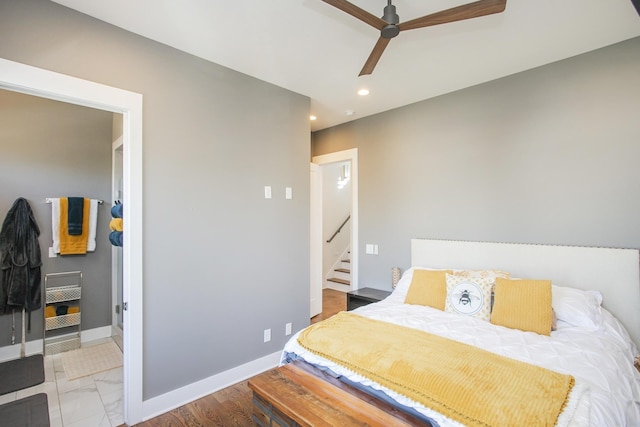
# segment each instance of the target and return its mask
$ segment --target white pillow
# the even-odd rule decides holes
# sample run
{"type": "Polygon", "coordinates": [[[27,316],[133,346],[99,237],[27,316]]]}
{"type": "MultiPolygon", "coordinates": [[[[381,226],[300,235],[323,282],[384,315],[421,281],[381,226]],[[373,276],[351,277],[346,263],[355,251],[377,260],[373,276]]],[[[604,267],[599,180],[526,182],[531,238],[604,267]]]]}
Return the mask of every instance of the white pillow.
{"type": "Polygon", "coordinates": [[[602,296],[600,292],[596,291],[588,291],[567,287],[552,285],[552,306],[556,314],[558,321],[565,322],[570,325],[585,328],[591,330],[596,330],[600,328],[603,322],[601,310],[602,296]]]}

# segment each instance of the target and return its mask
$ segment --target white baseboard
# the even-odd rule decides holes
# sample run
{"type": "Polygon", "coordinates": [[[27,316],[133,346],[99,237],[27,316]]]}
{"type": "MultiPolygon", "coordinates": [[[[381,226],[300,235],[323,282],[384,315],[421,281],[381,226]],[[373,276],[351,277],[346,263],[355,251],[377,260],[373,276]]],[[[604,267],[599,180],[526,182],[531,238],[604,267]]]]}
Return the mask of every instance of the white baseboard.
{"type": "Polygon", "coordinates": [[[100,339],[108,338],[112,336],[112,330],[111,326],[106,326],[87,330],[81,331],[81,343],[84,343],[94,341],[100,339]]]}
{"type": "Polygon", "coordinates": [[[238,383],[258,374],[275,367],[279,364],[282,353],[283,352],[279,351],[263,357],[188,385],[178,389],[150,399],[143,402],[143,421],[153,418],[198,399],[227,387],[238,383]]]}
{"type": "MultiPolygon", "coordinates": [[[[111,326],[106,326],[87,330],[81,331],[81,343],[93,341],[100,339],[111,337],[111,326]]],[[[17,359],[20,358],[20,352],[21,344],[8,345],[0,348],[0,362],[17,359]]],[[[42,338],[38,340],[28,341],[25,344],[25,355],[28,356],[35,354],[40,354],[44,353],[44,342],[42,338]]]]}
{"type": "MultiPolygon", "coordinates": [[[[20,358],[20,354],[21,344],[16,344],[14,345],[0,347],[0,362],[12,360],[20,358]]],[[[35,354],[43,354],[43,340],[36,340],[32,341],[25,342],[25,355],[28,356],[35,354]]]]}

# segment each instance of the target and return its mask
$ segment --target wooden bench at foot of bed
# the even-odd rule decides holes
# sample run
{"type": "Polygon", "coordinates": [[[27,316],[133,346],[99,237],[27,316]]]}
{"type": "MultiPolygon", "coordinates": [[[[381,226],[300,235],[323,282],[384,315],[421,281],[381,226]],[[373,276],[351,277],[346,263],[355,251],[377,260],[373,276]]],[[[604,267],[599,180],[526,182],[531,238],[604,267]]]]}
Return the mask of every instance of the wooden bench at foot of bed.
{"type": "Polygon", "coordinates": [[[253,393],[253,420],[260,427],[298,427],[369,426],[373,427],[416,426],[424,427],[429,425],[397,409],[385,402],[338,380],[303,362],[294,362],[268,371],[250,379],[248,384],[253,393]]]}

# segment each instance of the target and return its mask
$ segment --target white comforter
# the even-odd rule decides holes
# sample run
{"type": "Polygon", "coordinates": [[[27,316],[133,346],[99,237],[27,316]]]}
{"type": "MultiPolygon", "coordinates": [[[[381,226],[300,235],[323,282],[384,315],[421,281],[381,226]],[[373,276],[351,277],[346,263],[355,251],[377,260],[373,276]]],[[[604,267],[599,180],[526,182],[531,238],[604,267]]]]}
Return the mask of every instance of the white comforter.
{"type": "MultiPolygon", "coordinates": [[[[579,426],[640,426],[640,375],[633,365],[636,349],[625,331],[614,317],[603,309],[603,324],[599,331],[588,330],[567,326],[560,328],[548,337],[498,326],[476,318],[445,312],[428,307],[403,304],[404,298],[394,293],[384,301],[359,308],[354,311],[361,315],[422,330],[472,345],[515,359],[574,376],[576,381],[569,403],[558,421],[558,425],[579,426]]],[[[286,345],[284,351],[297,354],[312,364],[324,366],[350,379],[383,391],[400,403],[413,408],[438,422],[442,426],[459,426],[460,424],[443,416],[392,391],[383,388],[336,364],[316,356],[299,346],[296,334],[286,345]]]]}

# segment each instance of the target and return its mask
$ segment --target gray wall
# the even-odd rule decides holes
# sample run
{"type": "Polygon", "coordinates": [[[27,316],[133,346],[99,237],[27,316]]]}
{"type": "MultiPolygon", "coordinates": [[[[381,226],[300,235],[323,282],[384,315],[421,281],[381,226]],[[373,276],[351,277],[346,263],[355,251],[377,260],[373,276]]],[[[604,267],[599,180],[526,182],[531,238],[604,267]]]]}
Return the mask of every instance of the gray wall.
{"type": "Polygon", "coordinates": [[[309,323],[309,162],[310,156],[309,99],[121,30],[45,0],[0,1],[0,57],[140,93],[144,96],[143,125],[144,358],[143,393],[145,400],[282,349],[285,341],[285,323],[292,322],[295,331],[309,323]],[[272,185],[274,199],[264,200],[264,185],[272,185]],[[272,328],[272,342],[263,343],[263,329],[272,328]],[[284,187],[293,187],[294,200],[284,200],[284,187]]]}
{"type": "MultiPolygon", "coordinates": [[[[111,152],[112,114],[87,108],[0,90],[0,215],[3,219],[15,200],[20,197],[27,199],[34,213],[41,232],[39,242],[41,247],[43,283],[45,274],[79,270],[83,272],[84,285],[82,295],[82,330],[111,325],[111,251],[108,239],[109,209],[109,199],[111,195],[111,152]],[[85,255],[59,256],[55,258],[48,258],[48,249],[52,244],[51,219],[51,205],[45,203],[45,197],[82,196],[106,200],[105,205],[99,208],[97,228],[96,250],[85,255]]],[[[43,313],[41,309],[33,312],[31,333],[26,335],[27,341],[43,338],[43,313]]],[[[0,347],[11,345],[11,314],[0,315],[0,347]]],[[[20,340],[20,318],[18,314],[16,340],[20,340]]]]}
{"type": "Polygon", "coordinates": [[[640,248],[640,139],[640,37],[616,45],[536,69],[315,133],[312,137],[312,153],[316,155],[357,147],[359,154],[359,210],[360,286],[391,289],[391,266],[410,267],[410,238],[431,238],[640,248]],[[379,256],[365,255],[365,243],[379,243],[379,256]]]}

